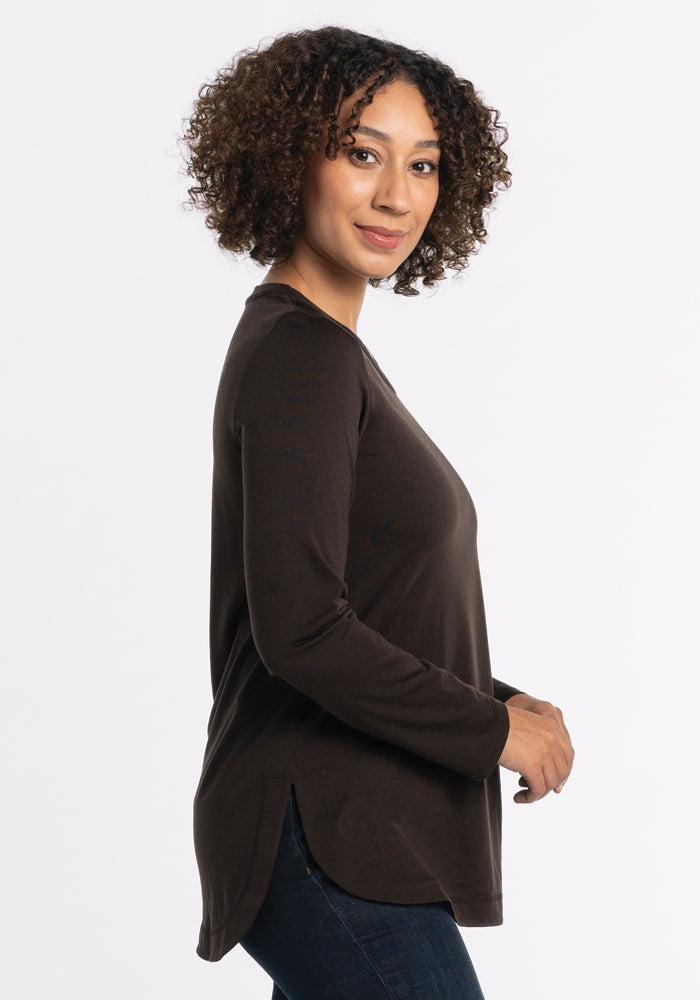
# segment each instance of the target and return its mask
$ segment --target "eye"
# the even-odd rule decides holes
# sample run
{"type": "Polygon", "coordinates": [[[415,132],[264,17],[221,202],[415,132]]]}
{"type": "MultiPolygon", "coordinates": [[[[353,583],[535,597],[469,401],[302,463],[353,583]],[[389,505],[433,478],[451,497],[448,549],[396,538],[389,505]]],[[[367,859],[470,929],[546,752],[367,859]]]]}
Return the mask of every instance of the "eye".
{"type": "Polygon", "coordinates": [[[347,151],[348,158],[358,166],[370,165],[378,160],[375,153],[367,149],[354,147],[347,151]]]}
{"type": "Polygon", "coordinates": [[[429,160],[424,160],[413,164],[412,169],[416,172],[422,175],[429,175],[438,171],[438,164],[429,160]]]}

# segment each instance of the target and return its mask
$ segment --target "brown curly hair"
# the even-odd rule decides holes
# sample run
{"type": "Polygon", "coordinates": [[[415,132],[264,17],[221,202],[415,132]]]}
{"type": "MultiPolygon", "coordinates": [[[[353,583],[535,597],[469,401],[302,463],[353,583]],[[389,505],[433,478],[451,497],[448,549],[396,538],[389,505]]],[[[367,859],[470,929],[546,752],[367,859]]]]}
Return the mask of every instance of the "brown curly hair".
{"type": "MultiPolygon", "coordinates": [[[[439,196],[428,225],[415,249],[393,274],[395,293],[415,295],[418,278],[428,287],[445,277],[445,268],[461,272],[486,238],[484,210],[512,180],[503,146],[509,132],[499,121],[500,112],[483,104],[470,81],[458,78],[448,66],[426,54],[345,28],[330,26],[278,36],[267,48],[244,50],[209,83],[202,84],[181,138],[186,144],[187,173],[199,183],[188,189],[190,204],[207,211],[206,226],[218,233],[218,246],[235,253],[247,252],[259,264],[281,263],[290,253],[303,226],[302,192],[304,168],[316,151],[323,134],[327,134],[326,157],[334,160],[341,145],[352,144],[362,111],[379,88],[397,79],[416,86],[433,112],[440,143],[439,196]],[[343,101],[365,88],[352,108],[349,126],[342,133],[337,121],[343,101]]],[[[388,279],[373,279],[369,283],[375,286],[388,279]]]]}

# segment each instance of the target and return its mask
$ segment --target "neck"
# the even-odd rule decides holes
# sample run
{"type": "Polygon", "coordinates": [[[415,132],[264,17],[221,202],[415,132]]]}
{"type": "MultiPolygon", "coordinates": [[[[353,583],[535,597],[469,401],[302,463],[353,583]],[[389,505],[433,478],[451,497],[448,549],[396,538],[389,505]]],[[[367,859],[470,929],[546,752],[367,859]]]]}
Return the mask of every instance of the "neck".
{"type": "Polygon", "coordinates": [[[287,260],[281,264],[272,266],[262,283],[277,282],[287,284],[303,294],[312,302],[339,322],[357,333],[357,325],[367,286],[367,278],[348,272],[322,257],[300,240],[287,260]]]}

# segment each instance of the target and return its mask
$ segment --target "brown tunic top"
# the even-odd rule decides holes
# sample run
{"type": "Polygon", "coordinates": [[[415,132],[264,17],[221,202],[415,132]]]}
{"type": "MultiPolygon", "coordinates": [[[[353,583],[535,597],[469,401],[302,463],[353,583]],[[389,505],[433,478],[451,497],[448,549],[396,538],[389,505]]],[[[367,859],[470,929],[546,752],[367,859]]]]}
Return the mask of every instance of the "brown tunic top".
{"type": "Polygon", "coordinates": [[[307,841],[321,868],[344,889],[360,897],[399,904],[449,900],[458,925],[493,925],[502,922],[500,855],[501,813],[498,761],[508,735],[508,713],[503,701],[518,690],[492,680],[476,545],[476,514],[467,489],[452,466],[407,410],[359,337],[286,284],[263,284],[248,299],[223,366],[214,413],[210,651],[214,699],[201,778],[194,801],[195,845],[203,892],[203,917],[197,954],[215,962],[237,944],[251,926],[267,891],[291,783],[295,786],[307,841]]]}

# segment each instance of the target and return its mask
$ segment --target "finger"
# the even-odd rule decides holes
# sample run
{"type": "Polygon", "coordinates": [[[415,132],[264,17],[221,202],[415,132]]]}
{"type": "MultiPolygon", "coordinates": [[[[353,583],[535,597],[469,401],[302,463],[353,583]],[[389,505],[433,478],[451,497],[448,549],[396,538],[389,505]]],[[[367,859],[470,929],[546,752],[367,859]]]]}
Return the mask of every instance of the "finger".
{"type": "Polygon", "coordinates": [[[546,762],[543,768],[544,787],[543,796],[553,789],[558,786],[566,775],[561,772],[555,761],[550,760],[546,762]]]}
{"type": "Polygon", "coordinates": [[[518,783],[522,790],[515,793],[513,797],[515,803],[525,803],[530,801],[530,796],[531,792],[528,780],[524,775],[520,775],[518,783]]]}
{"type": "Polygon", "coordinates": [[[571,767],[566,755],[562,753],[556,756],[554,760],[556,779],[552,787],[561,789],[561,788],[568,778],[570,773],[571,767]]]}
{"type": "Polygon", "coordinates": [[[514,802],[519,804],[532,803],[544,796],[535,792],[529,788],[518,792],[514,796],[514,802]]]}
{"type": "Polygon", "coordinates": [[[570,744],[571,742],[571,738],[567,728],[564,722],[563,714],[559,708],[555,708],[555,717],[558,725],[560,729],[566,737],[570,744]]]}
{"type": "MultiPolygon", "coordinates": [[[[563,780],[569,777],[573,766],[575,756],[573,748],[569,743],[563,749],[563,767],[564,769],[560,775],[563,780]]],[[[558,764],[561,768],[562,765],[558,764]]]]}
{"type": "Polygon", "coordinates": [[[548,790],[542,770],[534,770],[527,774],[523,774],[519,780],[519,784],[523,785],[523,789],[515,794],[514,799],[515,803],[528,803],[536,801],[544,795],[548,790]]]}

